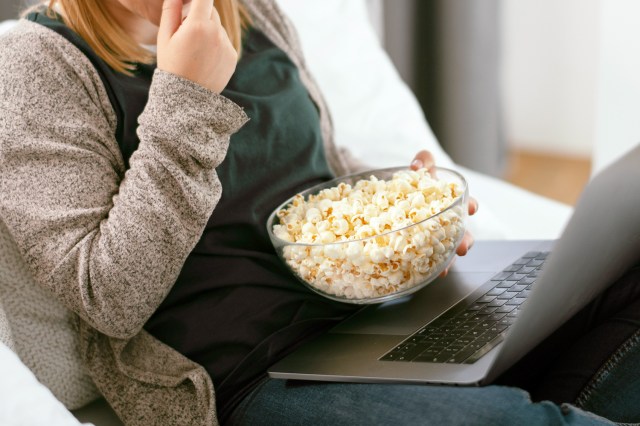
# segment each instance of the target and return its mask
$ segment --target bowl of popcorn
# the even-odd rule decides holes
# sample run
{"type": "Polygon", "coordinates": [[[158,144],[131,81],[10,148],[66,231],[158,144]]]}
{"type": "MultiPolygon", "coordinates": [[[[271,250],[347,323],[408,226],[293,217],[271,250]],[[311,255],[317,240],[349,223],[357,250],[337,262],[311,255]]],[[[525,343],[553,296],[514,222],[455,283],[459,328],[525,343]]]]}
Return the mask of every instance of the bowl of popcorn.
{"type": "Polygon", "coordinates": [[[451,261],[464,234],[468,207],[468,192],[466,180],[457,172],[443,168],[422,169],[415,171],[402,167],[396,167],[365,172],[336,179],[320,184],[294,196],[275,209],[268,219],[267,230],[278,255],[300,281],[312,290],[330,299],[355,304],[379,303],[415,292],[436,279],[451,261]]]}

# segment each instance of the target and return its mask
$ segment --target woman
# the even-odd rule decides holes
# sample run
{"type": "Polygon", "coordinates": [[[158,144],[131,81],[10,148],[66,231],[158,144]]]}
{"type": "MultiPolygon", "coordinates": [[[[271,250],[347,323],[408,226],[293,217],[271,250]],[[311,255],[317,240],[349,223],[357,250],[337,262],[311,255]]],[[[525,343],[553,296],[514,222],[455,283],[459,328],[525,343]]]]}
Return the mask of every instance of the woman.
{"type": "MultiPolygon", "coordinates": [[[[467,422],[471,421],[505,423],[559,420],[577,424],[607,424],[604,420],[569,406],[530,403],[522,391],[501,387],[465,389],[380,385],[343,385],[284,386],[284,382],[264,379],[266,368],[303,340],[350,314],[354,307],[325,300],[303,289],[279,263],[264,231],[265,216],[284,199],[303,188],[362,167],[333,145],[331,122],[319,92],[307,70],[291,28],[271,0],[216,0],[193,0],[185,18],[183,0],[58,0],[28,15],[27,21],[5,38],[0,55],[3,116],[0,120],[2,150],[0,210],[36,279],[77,314],[82,353],[94,382],[126,424],[199,424],[306,423],[467,422]]],[[[430,155],[421,151],[411,164],[415,168],[433,165],[430,155]]],[[[473,240],[467,235],[457,252],[465,255],[473,240]]]]}

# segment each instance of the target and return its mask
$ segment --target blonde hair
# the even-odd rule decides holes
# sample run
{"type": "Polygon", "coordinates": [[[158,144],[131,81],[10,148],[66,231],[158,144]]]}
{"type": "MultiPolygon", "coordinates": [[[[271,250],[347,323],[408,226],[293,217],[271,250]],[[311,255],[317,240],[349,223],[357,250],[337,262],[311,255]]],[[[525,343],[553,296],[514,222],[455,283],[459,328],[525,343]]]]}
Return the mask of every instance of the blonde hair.
{"type": "MultiPolygon", "coordinates": [[[[109,13],[102,0],[48,0],[48,15],[54,15],[53,5],[58,3],[64,12],[64,23],[86,41],[96,54],[108,64],[114,70],[130,75],[136,68],[135,63],[141,63],[150,64],[155,62],[155,56],[146,49],[141,46],[119,26],[109,13]]],[[[240,57],[243,31],[250,25],[250,17],[242,5],[236,0],[215,0],[216,8],[220,16],[221,22],[240,57]]],[[[46,0],[43,4],[47,4],[46,0]]]]}

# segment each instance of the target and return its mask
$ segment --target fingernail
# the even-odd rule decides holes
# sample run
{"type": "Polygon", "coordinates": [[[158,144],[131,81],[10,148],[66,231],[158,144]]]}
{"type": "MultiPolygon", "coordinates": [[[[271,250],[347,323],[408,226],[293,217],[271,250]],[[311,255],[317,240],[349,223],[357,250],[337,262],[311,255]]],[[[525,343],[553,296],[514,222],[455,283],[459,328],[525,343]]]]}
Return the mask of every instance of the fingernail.
{"type": "Polygon", "coordinates": [[[415,169],[419,169],[424,167],[424,165],[422,161],[418,159],[414,159],[411,164],[411,168],[415,169]]]}

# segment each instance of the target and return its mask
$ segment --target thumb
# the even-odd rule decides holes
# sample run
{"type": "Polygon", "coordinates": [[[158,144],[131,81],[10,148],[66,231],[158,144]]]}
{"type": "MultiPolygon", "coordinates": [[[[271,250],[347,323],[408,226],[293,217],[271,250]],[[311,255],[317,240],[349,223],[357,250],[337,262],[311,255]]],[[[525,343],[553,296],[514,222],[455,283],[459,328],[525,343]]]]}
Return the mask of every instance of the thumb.
{"type": "Polygon", "coordinates": [[[182,8],[183,2],[180,0],[164,0],[157,41],[159,46],[167,43],[180,26],[182,22],[182,8]]]}

